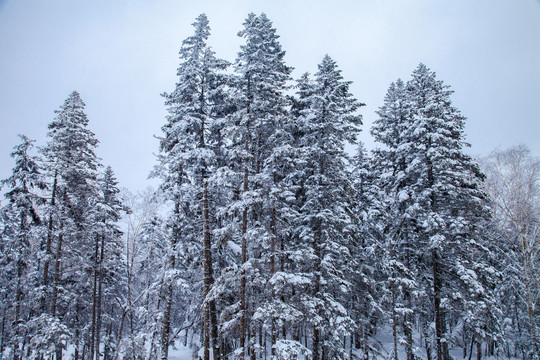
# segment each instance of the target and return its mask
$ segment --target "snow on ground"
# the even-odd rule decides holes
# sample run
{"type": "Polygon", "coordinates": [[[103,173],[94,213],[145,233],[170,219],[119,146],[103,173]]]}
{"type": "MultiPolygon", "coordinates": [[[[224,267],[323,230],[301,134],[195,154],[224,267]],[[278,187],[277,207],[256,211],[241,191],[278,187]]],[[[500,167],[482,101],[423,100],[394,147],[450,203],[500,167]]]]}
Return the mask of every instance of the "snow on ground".
{"type": "MultiPolygon", "coordinates": [[[[389,327],[384,327],[376,337],[377,340],[381,346],[381,354],[376,360],[383,360],[390,359],[393,347],[393,342],[392,329],[389,327]]],[[[188,347],[186,347],[182,344],[176,344],[175,349],[169,349],[169,360],[192,360],[193,350],[188,347]]],[[[463,350],[459,347],[454,347],[450,352],[452,357],[457,360],[459,359],[463,359],[463,350]]],[[[398,358],[401,360],[407,358],[403,346],[399,345],[398,348],[398,358]]],[[[483,360],[514,360],[512,359],[508,359],[504,356],[494,357],[482,357],[483,360]]],[[[426,359],[425,349],[421,348],[416,354],[419,359],[426,359]]],[[[416,343],[419,344],[420,340],[419,335],[415,334],[414,338],[416,343]]],[[[474,351],[472,358],[476,359],[476,354],[474,351]]]]}
{"type": "Polygon", "coordinates": [[[169,360],[191,360],[192,358],[192,350],[188,347],[183,346],[183,344],[177,344],[176,349],[172,349],[172,347],[169,351],[169,360]]]}

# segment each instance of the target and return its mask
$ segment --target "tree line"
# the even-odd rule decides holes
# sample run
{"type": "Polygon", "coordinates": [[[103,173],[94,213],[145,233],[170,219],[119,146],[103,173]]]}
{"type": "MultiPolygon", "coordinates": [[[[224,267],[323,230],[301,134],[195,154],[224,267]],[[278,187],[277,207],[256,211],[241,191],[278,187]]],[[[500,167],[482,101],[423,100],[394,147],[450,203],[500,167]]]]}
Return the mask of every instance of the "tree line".
{"type": "Polygon", "coordinates": [[[112,168],[103,166],[95,153],[98,141],[88,127],[85,105],[77,91],[70,94],[50,124],[46,145],[34,152],[34,142],[23,135],[11,154],[15,162],[12,175],[0,183],[6,191],[0,214],[0,353],[15,359],[61,359],[68,354],[74,359],[168,359],[170,347],[180,343],[192,349],[194,359],[369,359],[373,358],[447,360],[454,356],[538,359],[540,355],[539,162],[524,146],[498,151],[477,161],[465,153],[464,116],[451,104],[452,91],[424,63],[415,68],[408,81],[396,80],[389,87],[370,132],[379,146],[369,153],[357,139],[363,121],[357,111],[364,105],[349,92],[350,85],[331,56],[325,55],[315,72],[293,80],[275,29],[266,15],[249,14],[238,34],[244,41],[233,64],[217,57],[208,44],[211,29],[204,13],[194,21],[194,34],[182,42],[176,84],[172,92],[163,94],[168,114],[159,137],[159,152],[152,176],[160,179],[160,189],[136,194],[120,191],[112,168]],[[384,350],[378,336],[390,333],[393,346],[384,350]],[[358,147],[353,156],[345,149],[352,144],[358,147]]]}

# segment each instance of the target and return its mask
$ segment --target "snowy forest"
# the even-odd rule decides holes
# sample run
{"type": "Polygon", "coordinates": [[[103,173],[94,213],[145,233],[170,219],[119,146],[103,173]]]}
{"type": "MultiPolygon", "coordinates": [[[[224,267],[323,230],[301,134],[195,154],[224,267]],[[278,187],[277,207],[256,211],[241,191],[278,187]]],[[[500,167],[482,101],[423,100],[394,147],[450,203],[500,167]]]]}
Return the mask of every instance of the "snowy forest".
{"type": "Polygon", "coordinates": [[[466,118],[452,104],[452,90],[427,65],[419,64],[406,79],[390,83],[371,129],[362,129],[362,102],[349,91],[351,81],[344,79],[337,63],[327,54],[313,71],[293,80],[276,30],[265,14],[247,16],[239,34],[243,42],[233,63],[219,58],[208,44],[210,25],[204,13],[193,22],[193,34],[181,43],[176,83],[171,81],[171,92],[162,93],[167,118],[150,120],[162,123],[156,164],[150,176],[160,180],[159,189],[133,193],[120,187],[113,171],[95,154],[99,141],[91,130],[81,95],[74,90],[51,118],[46,144],[40,145],[22,134],[11,155],[14,163],[11,175],[0,182],[4,196],[0,212],[0,358],[5,359],[92,359],[225,359],[407,359],[540,359],[540,160],[521,144],[477,158],[468,155],[464,129],[466,118]],[[356,139],[361,130],[369,132],[378,145],[369,151],[356,139]]]}

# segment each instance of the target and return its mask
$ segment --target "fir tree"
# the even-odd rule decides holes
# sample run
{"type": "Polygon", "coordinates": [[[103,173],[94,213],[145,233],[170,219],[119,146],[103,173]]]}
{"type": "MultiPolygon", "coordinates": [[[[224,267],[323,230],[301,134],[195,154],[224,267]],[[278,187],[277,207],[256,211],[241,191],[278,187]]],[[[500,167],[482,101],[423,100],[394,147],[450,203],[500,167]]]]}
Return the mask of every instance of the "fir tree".
{"type": "MultiPolygon", "coordinates": [[[[415,145],[404,140],[404,135],[412,123],[412,105],[404,82],[399,79],[391,84],[385,97],[383,106],[380,107],[377,113],[380,117],[374,122],[371,132],[377,142],[381,143],[384,147],[375,149],[373,159],[374,165],[373,169],[377,182],[377,186],[380,191],[376,205],[373,209],[377,214],[377,219],[372,219],[379,224],[377,233],[382,240],[384,257],[381,259],[388,274],[388,281],[387,285],[391,298],[391,308],[394,338],[395,345],[399,342],[405,344],[407,360],[414,360],[413,327],[413,321],[415,309],[413,305],[417,286],[416,279],[417,249],[415,248],[416,238],[415,200],[411,186],[415,180],[406,171],[408,155],[415,145]],[[398,321],[400,325],[404,339],[398,333],[398,321]]],[[[397,356],[396,346],[394,346],[394,356],[397,356]]]]}
{"type": "MultiPolygon", "coordinates": [[[[287,103],[285,93],[291,70],[284,62],[285,53],[282,49],[272,23],[265,14],[257,16],[251,12],[244,23],[244,29],[237,34],[245,39],[235,63],[236,76],[232,82],[235,110],[229,118],[230,122],[226,134],[232,145],[228,147],[229,159],[234,174],[231,181],[236,184],[241,195],[230,204],[230,210],[236,209],[236,221],[241,226],[237,235],[241,244],[241,262],[239,278],[239,307],[233,306],[238,310],[229,309],[238,315],[239,341],[238,352],[255,357],[256,326],[251,324],[250,319],[255,310],[251,305],[250,294],[255,294],[255,284],[262,284],[259,269],[274,261],[274,272],[276,259],[275,255],[277,230],[276,221],[272,222],[272,203],[276,198],[269,194],[274,182],[275,163],[271,159],[272,151],[278,146],[274,141],[279,141],[276,134],[283,120],[287,103]],[[264,249],[272,248],[273,243],[274,252],[268,259],[260,259],[264,249]],[[249,337],[252,343],[245,341],[249,337]]],[[[259,329],[259,341],[263,335],[259,329]]]]}
{"type": "Polygon", "coordinates": [[[111,354],[113,342],[112,333],[119,325],[111,321],[118,316],[120,312],[113,297],[120,297],[125,290],[125,280],[123,276],[122,258],[123,248],[121,241],[122,233],[117,225],[123,213],[129,210],[123,205],[119,195],[120,191],[117,187],[117,182],[111,167],[109,165],[99,179],[99,197],[96,206],[95,220],[96,224],[94,250],[92,311],[91,334],[90,359],[95,353],[96,359],[100,358],[100,346],[102,339],[104,343],[104,357],[108,358],[111,354]],[[102,332],[106,334],[103,340],[102,336],[102,332]]]}
{"type": "Polygon", "coordinates": [[[356,155],[352,160],[352,169],[351,178],[354,188],[353,216],[355,228],[353,239],[352,253],[355,260],[353,270],[350,276],[353,290],[349,299],[351,316],[355,323],[354,332],[350,338],[349,349],[351,358],[353,348],[361,349],[365,358],[379,353],[380,347],[375,336],[384,316],[383,305],[387,300],[385,284],[386,277],[384,256],[385,252],[383,237],[381,236],[382,214],[385,214],[381,201],[377,173],[373,159],[368,153],[363,144],[359,142],[356,155]]]}
{"type": "Polygon", "coordinates": [[[305,263],[304,273],[312,272],[310,288],[303,305],[309,318],[308,322],[312,330],[312,347],[313,359],[328,358],[344,358],[343,337],[351,334],[353,323],[345,302],[351,290],[350,278],[345,274],[350,274],[354,261],[352,254],[353,221],[351,214],[350,194],[353,188],[347,168],[349,160],[344,148],[347,142],[354,143],[362,118],[354,113],[361,105],[349,92],[350,82],[344,81],[336,64],[327,54],[321,63],[311,86],[305,81],[302,87],[299,101],[302,105],[298,125],[301,136],[299,140],[299,150],[303,165],[301,177],[302,196],[297,223],[297,233],[301,246],[306,247],[311,255],[305,263]]]}
{"type": "MultiPolygon", "coordinates": [[[[414,181],[411,185],[419,234],[416,247],[431,255],[424,260],[430,265],[421,269],[423,276],[420,284],[432,305],[431,309],[425,309],[426,321],[435,322],[434,346],[438,359],[450,359],[449,348],[451,338],[449,324],[450,319],[463,313],[467,307],[462,302],[472,301],[477,305],[491,303],[490,295],[480,280],[488,276],[492,269],[489,265],[490,254],[482,244],[483,240],[476,230],[476,224],[489,216],[485,195],[481,189],[483,177],[476,163],[462,151],[466,145],[463,139],[464,117],[451,104],[450,96],[452,92],[425,65],[419,64],[407,86],[413,109],[412,123],[405,132],[403,142],[407,144],[414,144],[406,157],[406,174],[414,181]]],[[[495,314],[491,308],[488,313],[495,314]]]]}
{"type": "MultiPolygon", "coordinates": [[[[73,331],[74,339],[87,339],[85,322],[89,320],[91,299],[86,294],[92,294],[90,277],[92,266],[89,260],[93,258],[93,249],[95,229],[95,211],[98,195],[98,170],[100,166],[95,150],[98,142],[93,132],[88,129],[88,118],[84,111],[85,105],[77,91],[73,91],[56,113],[57,117],[49,124],[48,142],[43,151],[51,183],[51,195],[48,209],[49,219],[43,282],[48,299],[47,312],[73,331]],[[50,281],[50,260],[55,264],[52,270],[52,285],[50,281]]],[[[56,357],[61,360],[63,344],[59,342],[56,346],[56,357]]]]}
{"type": "MultiPolygon", "coordinates": [[[[214,266],[212,257],[211,218],[215,218],[214,210],[210,208],[212,192],[216,190],[211,183],[219,163],[218,158],[222,144],[220,138],[218,119],[223,116],[225,110],[224,89],[226,78],[223,72],[229,64],[217,58],[207,43],[210,32],[207,17],[202,13],[193,25],[196,33],[184,41],[180,50],[181,63],[178,69],[178,80],[176,88],[171,94],[165,94],[169,114],[167,123],[163,128],[165,135],[161,142],[161,171],[164,175],[164,187],[174,204],[174,214],[171,220],[171,251],[169,263],[172,272],[176,266],[176,252],[180,249],[184,252],[193,252],[191,243],[196,242],[199,254],[192,254],[202,261],[203,294],[198,294],[203,301],[201,305],[204,358],[209,359],[211,346],[214,360],[220,356],[215,300],[207,298],[214,283],[214,266]]],[[[162,339],[162,359],[166,359],[170,333],[171,308],[173,299],[171,278],[167,290],[162,339]]],[[[186,281],[194,281],[186,277],[186,281]]]]}
{"type": "MultiPolygon", "coordinates": [[[[7,321],[11,329],[10,340],[6,345],[11,346],[14,359],[25,358],[20,347],[25,342],[23,330],[23,324],[28,321],[33,311],[33,305],[28,299],[35,284],[32,274],[37,264],[34,262],[36,255],[32,248],[37,248],[36,239],[36,227],[42,224],[38,208],[43,203],[43,199],[38,193],[45,188],[38,159],[30,153],[33,147],[33,141],[20,134],[21,143],[15,147],[11,155],[15,161],[15,166],[10,177],[0,182],[0,186],[8,188],[4,195],[8,203],[1,209],[3,226],[0,256],[0,265],[2,269],[0,277],[4,301],[2,306],[3,322],[7,321]]],[[[2,332],[2,341],[6,332],[5,328],[2,332]]]]}

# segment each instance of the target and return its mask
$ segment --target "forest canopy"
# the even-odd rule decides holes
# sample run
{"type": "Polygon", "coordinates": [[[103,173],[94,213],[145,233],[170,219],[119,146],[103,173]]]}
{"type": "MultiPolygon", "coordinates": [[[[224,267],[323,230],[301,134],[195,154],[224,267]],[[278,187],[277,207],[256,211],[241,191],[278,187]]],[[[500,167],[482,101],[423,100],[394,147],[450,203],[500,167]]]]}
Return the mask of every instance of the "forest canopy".
{"type": "Polygon", "coordinates": [[[161,129],[156,165],[150,175],[160,181],[159,189],[134,194],[120,189],[112,168],[95,155],[99,140],[89,128],[85,104],[77,90],[70,93],[49,124],[46,144],[35,148],[34,141],[23,135],[11,154],[14,164],[11,176],[1,181],[4,194],[0,215],[0,356],[12,359],[169,359],[171,349],[184,348],[195,359],[445,359],[461,356],[536,359],[540,357],[539,160],[521,145],[476,159],[467,154],[464,129],[466,119],[452,103],[452,90],[427,65],[420,63],[406,80],[397,79],[391,83],[369,130],[378,145],[369,152],[357,139],[362,127],[362,100],[356,99],[335,60],[325,54],[317,68],[294,80],[275,28],[266,15],[250,13],[238,35],[243,42],[233,63],[220,58],[209,46],[210,26],[204,13],[193,22],[193,34],[181,43],[176,82],[162,95],[167,113],[161,129]]]}

